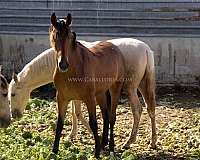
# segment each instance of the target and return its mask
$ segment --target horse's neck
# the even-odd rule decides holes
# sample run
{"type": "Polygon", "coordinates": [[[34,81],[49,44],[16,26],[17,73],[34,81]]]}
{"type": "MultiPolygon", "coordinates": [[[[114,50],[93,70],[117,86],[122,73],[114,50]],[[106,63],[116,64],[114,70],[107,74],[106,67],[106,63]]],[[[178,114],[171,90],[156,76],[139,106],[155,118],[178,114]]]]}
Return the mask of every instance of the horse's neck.
{"type": "Polygon", "coordinates": [[[19,81],[23,83],[25,87],[31,90],[32,90],[41,86],[52,82],[53,80],[53,75],[56,63],[55,61],[54,54],[50,53],[52,52],[47,52],[48,55],[42,56],[37,59],[37,61],[31,62],[20,72],[19,77],[19,81]]]}
{"type": "Polygon", "coordinates": [[[76,47],[71,53],[69,61],[71,61],[71,66],[73,67],[71,67],[74,73],[75,72],[78,74],[82,71],[83,67],[82,69],[83,65],[83,57],[86,56],[84,52],[83,54],[84,50],[84,48],[85,48],[82,44],[77,43],[77,46],[76,47]]]}

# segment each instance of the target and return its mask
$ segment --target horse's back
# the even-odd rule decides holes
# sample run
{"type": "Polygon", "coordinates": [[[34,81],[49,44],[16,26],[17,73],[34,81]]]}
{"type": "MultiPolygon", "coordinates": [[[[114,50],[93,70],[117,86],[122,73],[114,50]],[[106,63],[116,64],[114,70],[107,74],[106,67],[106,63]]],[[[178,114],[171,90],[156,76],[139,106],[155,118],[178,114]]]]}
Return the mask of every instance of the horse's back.
{"type": "Polygon", "coordinates": [[[124,59],[122,54],[118,47],[111,43],[106,41],[103,41],[90,48],[89,49],[91,58],[90,65],[89,69],[90,68],[94,70],[95,76],[100,76],[104,75],[104,77],[109,77],[113,76],[113,78],[116,77],[121,76],[122,73],[123,75],[124,69],[124,59]],[[114,75],[115,72],[115,77],[114,75]]]}
{"type": "Polygon", "coordinates": [[[144,71],[146,68],[148,61],[148,54],[153,54],[153,53],[150,48],[147,44],[139,40],[131,38],[121,38],[117,39],[112,39],[107,41],[110,42],[115,45],[119,48],[121,52],[124,57],[127,70],[128,69],[133,69],[136,71],[140,72],[144,72],[144,71]]]}
{"type": "Polygon", "coordinates": [[[78,40],[78,42],[79,42],[87,48],[90,48],[96,45],[102,41],[87,42],[88,41],[78,40]]]}
{"type": "Polygon", "coordinates": [[[101,41],[103,42],[100,42],[93,46],[89,48],[90,51],[96,55],[105,55],[103,56],[107,57],[111,55],[114,56],[118,55],[119,57],[121,54],[121,52],[117,46],[110,42],[105,41],[101,41]]]}
{"type": "MultiPolygon", "coordinates": [[[[119,48],[121,52],[124,57],[125,61],[126,69],[130,76],[132,74],[135,80],[133,81],[141,81],[145,73],[148,63],[148,57],[151,56],[151,58],[153,53],[151,50],[149,46],[145,43],[139,40],[131,38],[121,38],[117,39],[112,39],[107,41],[110,42],[115,45],[119,48]]],[[[151,65],[153,65],[152,63],[151,65]]]]}
{"type": "Polygon", "coordinates": [[[43,68],[43,69],[45,68],[43,67],[48,68],[52,71],[53,69],[53,72],[56,64],[55,54],[54,56],[54,54],[55,52],[53,48],[49,48],[51,49],[48,49],[43,52],[33,59],[30,63],[31,66],[32,64],[32,66],[37,68],[35,69],[39,69],[43,68]]]}
{"type": "Polygon", "coordinates": [[[148,45],[141,41],[136,39],[128,38],[121,38],[117,39],[112,39],[107,41],[110,42],[115,45],[119,48],[123,55],[126,59],[134,59],[132,58],[136,59],[136,58],[138,59],[144,56],[146,56],[146,51],[149,51],[150,49],[150,47],[148,45]]]}
{"type": "Polygon", "coordinates": [[[113,44],[109,42],[105,41],[103,41],[90,48],[89,49],[98,59],[99,64],[103,65],[103,64],[107,65],[105,64],[110,64],[110,65],[117,63],[121,65],[123,64],[123,56],[119,48],[113,44]],[[112,64],[111,63],[112,61],[112,64]]]}
{"type": "MultiPolygon", "coordinates": [[[[50,48],[41,53],[24,66],[24,67],[18,75],[20,83],[26,86],[27,85],[34,89],[42,85],[49,83],[53,81],[53,75],[56,64],[56,62],[54,54],[54,49],[50,48]],[[33,84],[35,85],[32,85],[33,84]]],[[[15,85],[14,80],[12,80],[9,85],[10,87],[14,85],[15,85]]]]}

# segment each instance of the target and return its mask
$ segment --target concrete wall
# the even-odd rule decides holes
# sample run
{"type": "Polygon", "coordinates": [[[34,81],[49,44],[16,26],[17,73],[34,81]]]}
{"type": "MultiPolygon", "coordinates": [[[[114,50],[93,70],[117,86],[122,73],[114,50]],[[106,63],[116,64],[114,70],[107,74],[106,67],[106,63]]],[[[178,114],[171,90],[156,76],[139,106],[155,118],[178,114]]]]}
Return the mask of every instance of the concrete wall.
{"type": "Polygon", "coordinates": [[[199,62],[200,22],[200,1],[188,0],[108,0],[36,0],[0,0],[0,63],[3,64],[3,71],[10,79],[13,68],[19,72],[23,67],[27,63],[34,57],[49,47],[48,36],[48,29],[50,21],[50,16],[54,11],[58,17],[65,17],[69,11],[73,17],[73,29],[81,39],[90,41],[114,37],[137,37],[150,45],[155,52],[155,60],[157,76],[157,82],[160,84],[172,84],[177,83],[194,85],[198,83],[200,74],[199,70],[200,66],[199,62]]]}
{"type": "MultiPolygon", "coordinates": [[[[171,37],[167,38],[161,37],[139,37],[137,38],[149,44],[154,52],[156,70],[157,84],[170,84],[179,83],[187,85],[197,85],[200,78],[200,42],[200,38],[175,38],[171,37]]],[[[23,66],[36,56],[49,47],[49,40],[47,34],[46,36],[42,35],[38,36],[34,35],[0,35],[0,62],[3,66],[3,72],[10,80],[13,68],[18,72],[23,68],[23,66]]],[[[107,38],[97,37],[79,37],[79,39],[90,41],[100,40],[107,38]]]]}
{"type": "Polygon", "coordinates": [[[19,72],[24,66],[27,63],[37,55],[39,54],[46,49],[49,48],[48,41],[48,36],[39,36],[19,35],[0,35],[0,65],[2,65],[3,73],[9,79],[10,79],[13,71],[13,69],[17,72],[19,72]]]}

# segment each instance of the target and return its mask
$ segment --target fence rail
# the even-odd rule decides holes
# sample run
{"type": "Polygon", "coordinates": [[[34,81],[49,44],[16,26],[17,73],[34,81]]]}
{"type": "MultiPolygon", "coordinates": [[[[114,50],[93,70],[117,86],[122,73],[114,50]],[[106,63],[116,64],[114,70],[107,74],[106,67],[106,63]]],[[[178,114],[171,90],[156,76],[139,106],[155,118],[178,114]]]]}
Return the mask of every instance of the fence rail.
{"type": "Polygon", "coordinates": [[[0,0],[0,34],[10,34],[10,32],[14,34],[22,34],[26,32],[31,35],[41,34],[48,35],[48,27],[50,23],[50,16],[53,11],[60,17],[66,16],[68,12],[71,12],[74,18],[73,25],[76,30],[78,35],[104,35],[108,37],[114,34],[113,32],[120,35],[134,35],[138,36],[140,35],[153,36],[151,35],[160,36],[166,35],[177,37],[186,36],[190,37],[194,34],[194,38],[200,34],[199,26],[200,22],[200,1],[188,0],[159,0],[155,1],[151,0],[136,1],[128,0],[124,1],[120,0],[84,0],[41,0],[0,0]],[[117,29],[108,29],[112,23],[114,28],[120,25],[117,29]]]}
{"type": "Polygon", "coordinates": [[[157,80],[160,85],[178,83],[192,85],[200,84],[200,57],[199,53],[200,47],[200,0],[111,0],[0,0],[0,62],[3,66],[3,73],[10,78],[14,67],[19,72],[24,66],[27,63],[37,55],[49,47],[48,30],[50,23],[50,17],[53,11],[59,18],[66,16],[69,11],[73,17],[73,22],[72,26],[73,30],[77,32],[78,37],[87,40],[97,40],[120,37],[135,37],[147,43],[151,47],[154,52],[157,80]]]}

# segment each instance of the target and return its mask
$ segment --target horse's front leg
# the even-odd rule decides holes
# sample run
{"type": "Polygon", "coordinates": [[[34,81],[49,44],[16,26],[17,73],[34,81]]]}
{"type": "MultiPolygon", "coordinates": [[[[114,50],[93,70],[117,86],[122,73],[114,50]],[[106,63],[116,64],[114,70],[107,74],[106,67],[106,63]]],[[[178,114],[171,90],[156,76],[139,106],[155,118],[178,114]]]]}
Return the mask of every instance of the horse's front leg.
{"type": "Polygon", "coordinates": [[[59,149],[59,143],[61,135],[62,129],[63,129],[65,114],[66,116],[66,107],[69,101],[68,99],[64,99],[64,97],[60,94],[57,92],[56,98],[57,98],[58,115],[58,117],[56,125],[56,133],[54,142],[53,147],[53,152],[57,154],[59,149]]]}
{"type": "Polygon", "coordinates": [[[95,142],[95,157],[98,158],[99,158],[100,154],[100,142],[98,134],[98,128],[96,116],[96,103],[95,96],[94,94],[89,96],[88,97],[86,101],[86,103],[89,115],[89,124],[94,136],[95,142]]]}
{"type": "Polygon", "coordinates": [[[110,153],[114,153],[114,145],[115,147],[114,140],[114,127],[116,119],[116,110],[120,96],[121,90],[123,83],[121,82],[117,82],[116,84],[112,86],[110,90],[111,94],[111,106],[110,117],[109,115],[110,119],[110,138],[109,147],[110,153]]]}

